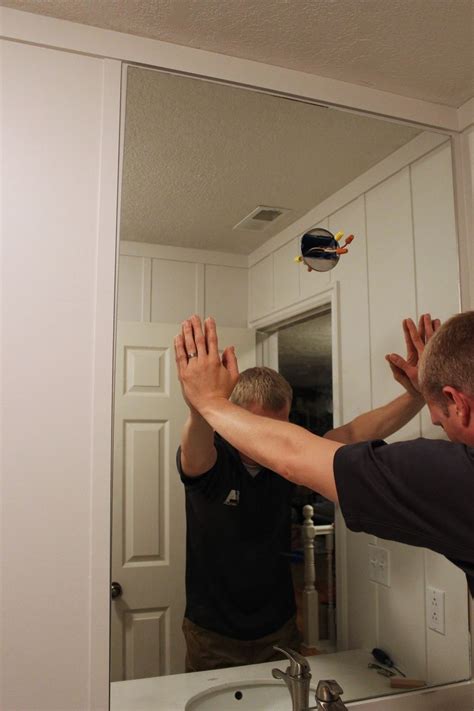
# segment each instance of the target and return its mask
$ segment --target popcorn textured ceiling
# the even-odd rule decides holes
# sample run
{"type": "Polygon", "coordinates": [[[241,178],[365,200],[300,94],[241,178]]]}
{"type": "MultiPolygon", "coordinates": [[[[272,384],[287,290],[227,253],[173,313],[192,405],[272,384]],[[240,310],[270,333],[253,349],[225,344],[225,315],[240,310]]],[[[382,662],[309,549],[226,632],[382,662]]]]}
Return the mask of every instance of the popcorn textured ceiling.
{"type": "MultiPolygon", "coordinates": [[[[122,194],[121,239],[246,254],[252,251],[356,177],[417,135],[420,130],[372,118],[320,107],[234,87],[135,67],[128,69],[122,194]],[[292,210],[262,232],[240,231],[231,228],[259,205],[287,208],[292,210]]],[[[340,226],[347,231],[351,226],[340,226]]]]}
{"type": "Polygon", "coordinates": [[[90,25],[285,67],[437,103],[458,107],[473,95],[473,0],[289,0],[162,0],[0,0],[1,5],[90,25]]]}

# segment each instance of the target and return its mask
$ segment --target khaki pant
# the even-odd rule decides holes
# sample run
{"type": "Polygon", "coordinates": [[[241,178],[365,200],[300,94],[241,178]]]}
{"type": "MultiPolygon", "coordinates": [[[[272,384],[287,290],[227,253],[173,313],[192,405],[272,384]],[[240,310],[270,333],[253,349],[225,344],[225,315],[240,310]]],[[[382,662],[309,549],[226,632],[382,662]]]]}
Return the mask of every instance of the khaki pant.
{"type": "Polygon", "coordinates": [[[203,628],[184,618],[182,627],[186,642],[187,650],[185,664],[186,672],[209,670],[221,668],[281,660],[285,658],[282,654],[273,650],[273,645],[285,647],[299,651],[301,640],[301,635],[296,625],[296,618],[292,617],[285,625],[275,632],[259,639],[247,641],[233,639],[203,628]]]}

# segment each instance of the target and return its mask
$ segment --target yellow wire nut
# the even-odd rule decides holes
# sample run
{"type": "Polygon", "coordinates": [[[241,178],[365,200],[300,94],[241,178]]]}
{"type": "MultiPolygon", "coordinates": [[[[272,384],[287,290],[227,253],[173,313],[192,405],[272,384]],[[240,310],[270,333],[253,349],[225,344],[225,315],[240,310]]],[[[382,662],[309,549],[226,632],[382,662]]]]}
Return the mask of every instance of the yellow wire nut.
{"type": "Polygon", "coordinates": [[[338,241],[344,236],[344,232],[342,231],[340,231],[335,234],[335,240],[338,241]]]}
{"type": "Polygon", "coordinates": [[[300,256],[298,256],[294,258],[294,262],[299,263],[301,263],[303,260],[304,259],[300,256]]]}

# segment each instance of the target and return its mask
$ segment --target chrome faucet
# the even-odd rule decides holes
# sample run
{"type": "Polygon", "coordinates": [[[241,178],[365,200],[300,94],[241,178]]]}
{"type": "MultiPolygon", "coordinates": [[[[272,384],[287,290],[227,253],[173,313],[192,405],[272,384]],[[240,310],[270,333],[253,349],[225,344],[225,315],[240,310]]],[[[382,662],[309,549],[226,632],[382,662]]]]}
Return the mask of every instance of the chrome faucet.
{"type": "Polygon", "coordinates": [[[311,679],[310,666],[306,658],[293,650],[274,646],[275,650],[284,654],[291,664],[284,672],[276,668],[272,670],[272,676],[277,679],[282,679],[287,685],[292,701],[292,711],[348,711],[340,697],[344,691],[335,680],[320,680],[315,694],[316,706],[310,708],[309,701],[310,683],[311,679]]]}
{"type": "Polygon", "coordinates": [[[309,706],[309,696],[311,675],[309,663],[305,657],[291,649],[280,648],[274,645],[274,649],[282,653],[288,658],[290,665],[284,672],[276,668],[272,670],[272,676],[277,679],[282,679],[287,685],[292,701],[292,711],[306,711],[309,706]]]}
{"type": "Polygon", "coordinates": [[[335,680],[320,680],[317,687],[316,694],[316,700],[317,704],[315,708],[318,711],[347,711],[347,708],[341,700],[340,696],[343,692],[343,690],[335,680]]]}

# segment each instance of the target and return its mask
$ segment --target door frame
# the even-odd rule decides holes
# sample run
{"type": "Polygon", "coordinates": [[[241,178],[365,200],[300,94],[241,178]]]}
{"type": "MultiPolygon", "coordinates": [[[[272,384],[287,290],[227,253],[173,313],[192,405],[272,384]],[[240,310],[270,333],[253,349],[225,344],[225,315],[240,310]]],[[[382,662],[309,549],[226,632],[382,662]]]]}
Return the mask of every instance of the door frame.
{"type": "MultiPolygon", "coordinates": [[[[277,314],[273,314],[259,320],[258,331],[260,335],[257,353],[259,364],[275,368],[276,363],[275,354],[277,347],[275,334],[283,327],[330,311],[331,315],[333,416],[333,426],[338,428],[342,423],[340,339],[340,315],[339,282],[335,281],[329,287],[310,298],[282,310],[277,314]]],[[[336,536],[336,610],[337,640],[338,652],[347,649],[348,641],[347,541],[346,528],[339,506],[335,506],[336,536]]]]}

